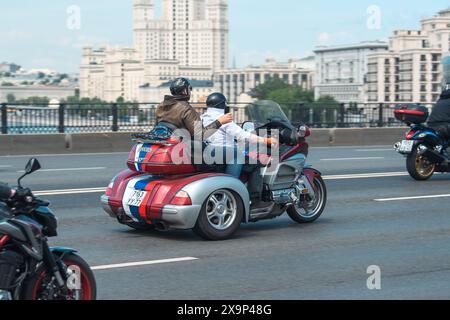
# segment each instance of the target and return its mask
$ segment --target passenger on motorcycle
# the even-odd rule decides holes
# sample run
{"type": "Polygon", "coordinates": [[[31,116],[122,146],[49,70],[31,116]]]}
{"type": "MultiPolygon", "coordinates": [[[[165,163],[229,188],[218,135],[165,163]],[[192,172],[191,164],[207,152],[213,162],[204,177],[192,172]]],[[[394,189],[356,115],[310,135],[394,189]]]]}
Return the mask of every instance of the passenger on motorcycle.
{"type": "MultiPolygon", "coordinates": [[[[243,169],[250,173],[248,185],[248,189],[251,199],[251,210],[264,210],[269,209],[274,206],[272,202],[266,202],[262,201],[263,183],[263,179],[261,175],[259,166],[239,163],[238,156],[239,152],[244,152],[244,150],[239,150],[238,145],[239,142],[249,142],[256,145],[261,144],[265,144],[274,146],[278,146],[278,141],[274,138],[264,138],[245,131],[233,121],[224,125],[206,140],[208,144],[212,145],[215,150],[223,148],[224,162],[233,157],[232,163],[226,162],[226,172],[238,179],[239,179],[243,169]],[[232,153],[232,157],[226,156],[232,153]]],[[[207,106],[207,112],[202,116],[203,126],[209,126],[225,114],[229,114],[229,108],[226,97],[220,93],[213,93],[208,97],[206,102],[207,106]]]]}
{"type": "Polygon", "coordinates": [[[231,114],[225,114],[212,123],[210,123],[207,127],[203,127],[200,116],[189,103],[193,89],[189,81],[184,78],[177,78],[172,83],[170,89],[172,96],[169,95],[165,96],[164,100],[158,107],[156,113],[158,123],[166,123],[178,129],[184,129],[188,130],[192,138],[200,134],[206,139],[210,135],[220,128],[221,126],[231,122],[233,119],[231,114]]]}

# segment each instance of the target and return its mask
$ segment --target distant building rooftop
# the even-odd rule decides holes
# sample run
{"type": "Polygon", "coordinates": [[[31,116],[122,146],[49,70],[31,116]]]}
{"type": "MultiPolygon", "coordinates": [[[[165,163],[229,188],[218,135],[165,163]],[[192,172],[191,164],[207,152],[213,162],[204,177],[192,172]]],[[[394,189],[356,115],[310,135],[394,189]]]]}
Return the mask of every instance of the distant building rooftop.
{"type": "MultiPolygon", "coordinates": [[[[207,80],[190,80],[192,87],[196,88],[200,88],[204,87],[205,88],[214,86],[213,81],[207,80]]],[[[172,82],[170,81],[162,84],[160,87],[170,87],[170,86],[172,82]]]]}
{"type": "Polygon", "coordinates": [[[318,46],[314,51],[315,53],[331,51],[340,51],[357,49],[374,48],[388,48],[389,46],[390,45],[386,42],[382,41],[369,41],[365,42],[362,42],[354,44],[345,45],[325,46],[318,46]]]}

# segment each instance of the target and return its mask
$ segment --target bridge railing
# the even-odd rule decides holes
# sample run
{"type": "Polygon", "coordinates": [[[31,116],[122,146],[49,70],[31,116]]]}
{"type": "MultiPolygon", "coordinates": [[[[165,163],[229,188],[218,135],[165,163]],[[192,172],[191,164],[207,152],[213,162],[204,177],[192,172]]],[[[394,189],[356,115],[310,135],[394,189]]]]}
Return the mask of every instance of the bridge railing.
{"type": "MultiPolygon", "coordinates": [[[[1,134],[31,134],[64,133],[137,131],[149,131],[156,122],[156,110],[159,103],[144,103],[78,104],[28,105],[8,104],[4,103],[0,105],[1,134]]],[[[349,104],[289,103],[291,104],[280,104],[293,124],[305,123],[314,128],[397,127],[404,125],[395,119],[394,112],[395,104],[349,104]]],[[[247,103],[230,103],[230,108],[236,122],[240,124],[248,120],[246,109],[247,103]]],[[[206,110],[204,104],[192,103],[193,107],[201,114],[206,110]]]]}

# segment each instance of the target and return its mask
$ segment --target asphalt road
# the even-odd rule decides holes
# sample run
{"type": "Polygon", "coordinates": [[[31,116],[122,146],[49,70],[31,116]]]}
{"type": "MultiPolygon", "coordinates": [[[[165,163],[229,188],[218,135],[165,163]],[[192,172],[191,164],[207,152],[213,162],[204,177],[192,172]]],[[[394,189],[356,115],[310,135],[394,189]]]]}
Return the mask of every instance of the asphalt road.
{"type": "MultiPolygon", "coordinates": [[[[59,237],[50,241],[52,245],[75,247],[92,266],[107,268],[96,272],[100,299],[377,299],[450,299],[450,175],[438,175],[428,182],[415,182],[405,173],[405,160],[393,151],[391,146],[384,147],[312,148],[308,162],[325,174],[328,190],[328,205],[322,217],[315,224],[299,225],[290,220],[287,215],[274,220],[244,225],[232,240],[221,242],[205,242],[189,231],[151,232],[137,232],[120,225],[104,213],[99,204],[100,192],[47,196],[60,220],[59,237]],[[381,271],[381,290],[368,290],[367,283],[369,266],[378,266],[381,271]],[[144,262],[148,265],[118,268],[110,264],[144,262]],[[163,263],[156,263],[166,259],[193,258],[163,263]],[[431,198],[413,198],[424,196],[438,196],[431,198]]],[[[126,153],[89,155],[38,155],[44,170],[26,178],[23,183],[36,191],[49,191],[57,194],[61,190],[105,187],[116,173],[125,168],[126,153]]],[[[28,159],[24,157],[0,157],[0,180],[13,184],[28,159]]]]}

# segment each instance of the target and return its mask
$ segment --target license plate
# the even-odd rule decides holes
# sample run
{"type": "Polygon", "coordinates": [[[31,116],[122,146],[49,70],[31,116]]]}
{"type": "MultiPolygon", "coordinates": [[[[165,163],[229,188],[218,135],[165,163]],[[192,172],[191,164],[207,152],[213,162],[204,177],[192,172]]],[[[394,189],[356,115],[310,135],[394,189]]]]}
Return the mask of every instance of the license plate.
{"type": "Polygon", "coordinates": [[[147,191],[143,191],[135,190],[132,194],[128,201],[128,205],[137,207],[141,205],[144,199],[147,194],[147,191]]]}
{"type": "Polygon", "coordinates": [[[402,141],[399,148],[399,152],[404,153],[408,153],[412,152],[414,144],[414,141],[409,140],[406,140],[402,141]]]}

